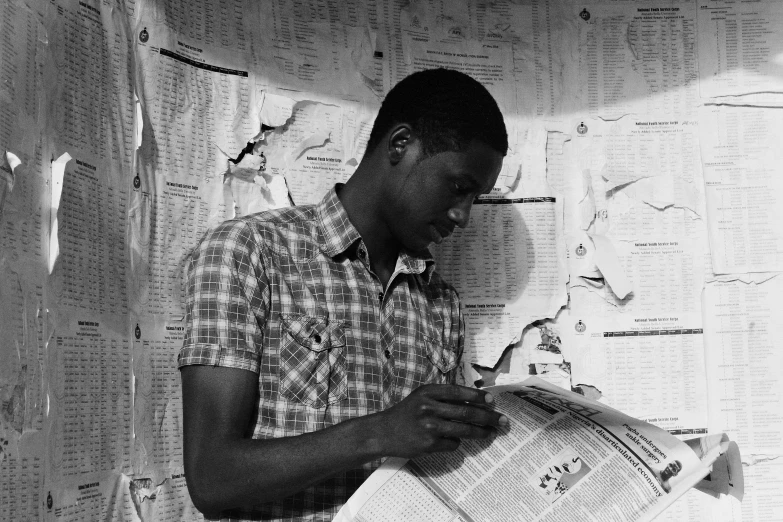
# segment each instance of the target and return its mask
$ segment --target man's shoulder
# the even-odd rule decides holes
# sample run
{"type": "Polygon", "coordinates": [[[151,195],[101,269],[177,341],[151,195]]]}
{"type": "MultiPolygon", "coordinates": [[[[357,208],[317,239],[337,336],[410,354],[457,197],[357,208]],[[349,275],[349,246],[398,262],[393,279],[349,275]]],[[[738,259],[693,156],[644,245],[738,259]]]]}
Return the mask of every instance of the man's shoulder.
{"type": "Polygon", "coordinates": [[[317,244],[319,236],[317,217],[314,204],[265,211],[224,221],[206,233],[194,250],[211,249],[219,249],[225,251],[265,252],[269,253],[286,251],[290,254],[313,251],[317,244]]]}
{"type": "Polygon", "coordinates": [[[301,206],[290,207],[265,211],[227,220],[215,227],[215,234],[247,233],[260,236],[267,241],[283,236],[289,238],[297,235],[305,237],[314,235],[317,227],[317,217],[314,205],[305,205],[301,206]]]}

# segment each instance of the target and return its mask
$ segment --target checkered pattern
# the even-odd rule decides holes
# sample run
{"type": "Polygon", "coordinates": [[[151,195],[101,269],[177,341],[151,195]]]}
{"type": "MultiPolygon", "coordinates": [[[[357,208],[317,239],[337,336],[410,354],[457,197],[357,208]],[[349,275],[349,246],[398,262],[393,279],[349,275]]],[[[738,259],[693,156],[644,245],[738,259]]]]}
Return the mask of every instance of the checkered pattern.
{"type": "MultiPolygon", "coordinates": [[[[464,330],[456,292],[437,275],[429,252],[417,254],[402,252],[387,290],[371,272],[366,247],[332,188],[319,204],[278,210],[225,222],[208,234],[193,251],[188,267],[185,341],[179,356],[179,367],[193,364],[226,366],[251,370],[259,375],[259,403],[253,438],[267,438],[299,435],[388,408],[422,384],[453,382],[463,347],[464,330]]],[[[378,465],[377,461],[335,477],[281,501],[257,506],[252,513],[224,513],[224,520],[331,520],[343,503],[378,465]]]]}

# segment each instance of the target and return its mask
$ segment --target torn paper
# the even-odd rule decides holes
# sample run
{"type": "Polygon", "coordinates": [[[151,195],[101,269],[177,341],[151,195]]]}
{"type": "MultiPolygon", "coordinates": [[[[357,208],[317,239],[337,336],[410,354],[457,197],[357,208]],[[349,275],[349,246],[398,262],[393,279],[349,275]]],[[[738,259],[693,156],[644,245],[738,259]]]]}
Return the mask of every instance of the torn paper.
{"type": "Polygon", "coordinates": [[[619,299],[623,299],[632,291],[633,287],[631,282],[626,275],[618,260],[617,253],[611,240],[604,236],[596,234],[589,234],[595,248],[593,256],[593,261],[614,293],[619,299]]]}
{"type": "Polygon", "coordinates": [[[49,227],[48,270],[51,275],[60,252],[59,245],[59,217],[58,217],[62,194],[66,164],[71,160],[71,156],[67,152],[51,163],[51,202],[49,210],[49,227]]]}
{"type": "Polygon", "coordinates": [[[288,97],[264,91],[260,103],[262,104],[259,117],[262,124],[272,127],[276,127],[285,125],[292,115],[294,106],[296,102],[292,99],[288,97]]]}

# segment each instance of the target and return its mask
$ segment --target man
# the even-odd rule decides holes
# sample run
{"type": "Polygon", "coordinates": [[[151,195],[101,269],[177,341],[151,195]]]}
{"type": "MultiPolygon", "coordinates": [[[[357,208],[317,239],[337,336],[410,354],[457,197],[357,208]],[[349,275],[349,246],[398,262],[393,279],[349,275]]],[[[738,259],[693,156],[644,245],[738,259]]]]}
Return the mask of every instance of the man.
{"type": "Polygon", "coordinates": [[[455,71],[440,69],[413,73],[388,93],[376,119],[363,160],[345,185],[337,185],[318,204],[266,212],[222,224],[204,238],[189,259],[186,337],[179,358],[183,388],[184,456],[188,487],[195,506],[207,515],[230,520],[330,520],[385,456],[411,457],[456,449],[461,438],[487,438],[507,419],[491,409],[492,397],[484,391],[453,385],[463,347],[464,329],[456,292],[435,273],[428,246],[445,240],[456,226],[466,227],[474,198],[493,189],[509,144],[502,116],[490,94],[476,80],[455,71]]]}

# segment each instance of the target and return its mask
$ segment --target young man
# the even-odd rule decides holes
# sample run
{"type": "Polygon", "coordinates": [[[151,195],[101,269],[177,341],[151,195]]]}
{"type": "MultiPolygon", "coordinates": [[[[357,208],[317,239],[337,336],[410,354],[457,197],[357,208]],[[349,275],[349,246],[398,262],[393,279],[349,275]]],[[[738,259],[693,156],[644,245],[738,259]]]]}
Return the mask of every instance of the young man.
{"type": "Polygon", "coordinates": [[[364,158],[346,185],[337,185],[318,204],[273,211],[228,221],[206,235],[189,259],[186,338],[179,359],[183,386],[184,456],[188,487],[195,506],[207,515],[232,520],[330,520],[385,456],[409,457],[456,449],[462,438],[487,438],[508,419],[491,410],[492,397],[484,391],[453,385],[463,347],[464,329],[456,292],[436,274],[428,246],[445,240],[456,226],[466,227],[473,199],[494,187],[508,146],[505,125],[495,101],[482,85],[460,72],[441,69],[414,73],[389,91],[376,119],[364,158]]]}

